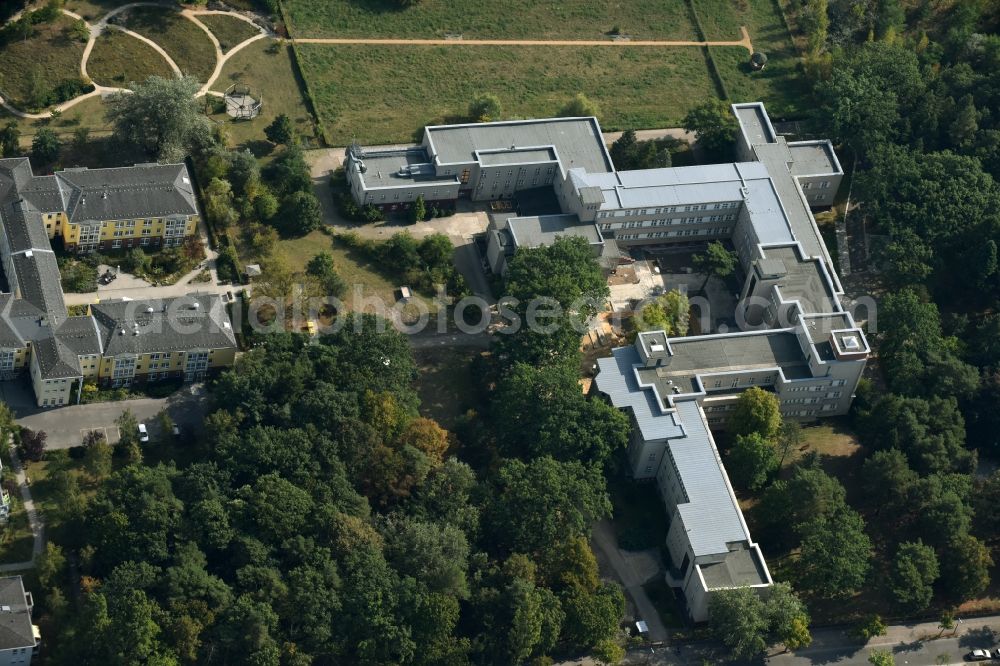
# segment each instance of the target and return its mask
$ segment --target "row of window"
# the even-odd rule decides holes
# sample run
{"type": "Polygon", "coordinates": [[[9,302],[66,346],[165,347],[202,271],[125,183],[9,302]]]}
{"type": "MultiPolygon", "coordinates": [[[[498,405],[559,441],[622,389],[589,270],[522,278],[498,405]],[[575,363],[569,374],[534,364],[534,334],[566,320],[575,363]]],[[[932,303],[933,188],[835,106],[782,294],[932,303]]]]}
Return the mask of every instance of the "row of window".
{"type": "MultiPolygon", "coordinates": [[[[819,189],[826,189],[830,187],[830,181],[820,181],[822,182],[816,183],[819,189]]],[[[807,190],[812,188],[813,182],[808,181],[802,183],[802,189],[807,190]]]]}
{"type": "Polygon", "coordinates": [[[672,225],[695,224],[709,222],[734,221],[735,216],[731,214],[727,215],[718,215],[668,219],[666,218],[644,221],[639,221],[620,223],[603,223],[601,226],[602,230],[639,228],[672,225]]]}
{"type": "MultiPolygon", "coordinates": [[[[769,385],[774,383],[774,376],[769,375],[762,378],[760,382],[763,385],[769,385]]],[[[742,378],[737,377],[731,380],[731,387],[735,388],[741,385],[742,378]]],[[[750,386],[754,385],[756,383],[757,377],[751,376],[746,379],[745,385],[750,386]]],[[[721,388],[723,382],[722,378],[714,381],[714,388],[721,388]]]]}
{"type": "Polygon", "coordinates": [[[722,202],[711,204],[697,204],[682,206],[675,206],[641,209],[631,209],[603,212],[598,215],[599,218],[612,217],[625,217],[646,216],[655,214],[681,212],[689,212],[711,210],[721,210],[739,207],[739,202],[722,202]]]}
{"type": "Polygon", "coordinates": [[[729,230],[726,226],[717,228],[697,229],[690,229],[674,231],[664,231],[639,234],[635,233],[631,234],[616,234],[615,238],[620,239],[658,238],[706,235],[726,235],[729,230]]]}

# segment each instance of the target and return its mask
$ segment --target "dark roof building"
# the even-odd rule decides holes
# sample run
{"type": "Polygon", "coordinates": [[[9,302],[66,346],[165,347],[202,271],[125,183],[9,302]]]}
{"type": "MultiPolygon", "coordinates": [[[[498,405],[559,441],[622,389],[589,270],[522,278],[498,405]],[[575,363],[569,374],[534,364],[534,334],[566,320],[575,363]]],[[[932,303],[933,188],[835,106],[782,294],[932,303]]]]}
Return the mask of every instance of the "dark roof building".
{"type": "MultiPolygon", "coordinates": [[[[5,653],[10,654],[14,651],[26,650],[27,659],[16,663],[30,664],[30,658],[39,642],[38,630],[32,623],[33,600],[30,592],[25,591],[21,576],[0,578],[0,660],[5,653]]],[[[4,663],[10,663],[9,659],[4,663]]]]}
{"type": "Polygon", "coordinates": [[[70,317],[65,305],[58,264],[50,242],[55,214],[65,214],[67,221],[83,223],[198,215],[191,178],[184,164],[149,164],[107,169],[69,169],[50,176],[34,176],[27,158],[0,159],[0,255],[7,289],[0,294],[0,349],[30,349],[32,378],[40,405],[61,404],[71,382],[84,377],[79,357],[200,349],[236,348],[236,340],[220,297],[204,295],[144,303],[124,301],[94,305],[92,315],[70,317]],[[40,392],[51,392],[50,400],[43,400],[40,392]]]}
{"type": "Polygon", "coordinates": [[[104,354],[110,356],[178,351],[196,349],[216,349],[236,346],[235,335],[221,299],[215,294],[193,294],[179,298],[135,301],[131,300],[119,300],[105,301],[91,306],[104,354]]]}
{"type": "Polygon", "coordinates": [[[70,222],[80,222],[92,220],[114,220],[147,217],[163,217],[171,215],[194,215],[198,213],[191,179],[184,164],[142,164],[129,167],[98,169],[70,169],[59,172],[55,176],[68,190],[67,214],[70,222]]]}

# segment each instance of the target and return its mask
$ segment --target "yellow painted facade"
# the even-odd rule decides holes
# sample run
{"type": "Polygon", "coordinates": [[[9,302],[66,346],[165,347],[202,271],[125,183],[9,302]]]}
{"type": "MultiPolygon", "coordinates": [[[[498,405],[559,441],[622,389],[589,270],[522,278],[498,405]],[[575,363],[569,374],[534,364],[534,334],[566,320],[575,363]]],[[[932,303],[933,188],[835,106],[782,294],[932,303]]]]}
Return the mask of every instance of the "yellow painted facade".
{"type": "MultiPolygon", "coordinates": [[[[98,242],[112,242],[116,240],[151,238],[166,239],[167,223],[166,218],[145,218],[114,220],[107,220],[84,225],[69,222],[65,212],[53,212],[42,214],[49,239],[58,235],[62,237],[65,244],[69,246],[78,245],[81,241],[81,228],[90,228],[95,225],[99,226],[98,242]]],[[[199,220],[199,215],[185,216],[182,237],[192,236],[196,233],[199,220]]],[[[174,238],[178,237],[175,233],[174,238]]]]}

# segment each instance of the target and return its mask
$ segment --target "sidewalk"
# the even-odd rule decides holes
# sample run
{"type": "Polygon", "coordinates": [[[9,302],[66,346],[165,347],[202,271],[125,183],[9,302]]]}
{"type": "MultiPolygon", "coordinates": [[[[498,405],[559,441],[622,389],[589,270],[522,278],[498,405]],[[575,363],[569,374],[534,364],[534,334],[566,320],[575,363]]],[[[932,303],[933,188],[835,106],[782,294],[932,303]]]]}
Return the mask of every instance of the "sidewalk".
{"type": "Polygon", "coordinates": [[[44,525],[34,504],[23,467],[12,444],[10,450],[11,463],[16,475],[23,504],[27,515],[34,539],[33,546],[33,558],[27,561],[0,565],[0,572],[9,572],[29,569],[35,566],[35,558],[41,554],[44,544],[44,525]]]}
{"type": "Polygon", "coordinates": [[[608,520],[601,520],[594,528],[592,536],[593,545],[600,550],[618,577],[628,596],[635,604],[639,617],[646,622],[649,630],[649,640],[653,642],[663,642],[668,640],[669,634],[662,622],[658,612],[643,588],[643,584],[656,576],[661,575],[659,564],[646,552],[633,553],[619,549],[613,528],[608,520]]]}

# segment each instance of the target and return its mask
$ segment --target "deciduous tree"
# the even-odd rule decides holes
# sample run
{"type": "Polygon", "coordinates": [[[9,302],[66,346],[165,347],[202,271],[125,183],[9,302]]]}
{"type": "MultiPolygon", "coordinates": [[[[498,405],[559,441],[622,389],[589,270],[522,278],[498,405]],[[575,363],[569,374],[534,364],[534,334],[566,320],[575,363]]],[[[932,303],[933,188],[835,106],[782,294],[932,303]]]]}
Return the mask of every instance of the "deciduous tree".
{"type": "Polygon", "coordinates": [[[692,108],[681,122],[684,129],[695,133],[698,143],[707,151],[718,157],[730,157],[734,150],[738,126],[736,119],[733,115],[728,102],[716,98],[712,98],[705,102],[692,108]]]}
{"type": "Polygon", "coordinates": [[[939,575],[938,559],[933,549],[919,540],[912,542],[904,542],[898,547],[892,570],[890,586],[897,603],[909,612],[918,612],[924,610],[930,603],[933,593],[933,586],[939,575]]]}
{"type": "Polygon", "coordinates": [[[766,441],[772,441],[778,436],[781,426],[781,417],[778,401],[774,393],[756,387],[752,387],[740,394],[733,412],[729,420],[729,430],[735,435],[746,435],[757,433],[766,441]]]}
{"type": "Polygon", "coordinates": [[[134,85],[129,93],[116,93],[109,97],[107,115],[114,128],[115,138],[129,145],[135,146],[156,159],[166,162],[177,162],[182,160],[186,155],[212,143],[210,122],[200,111],[199,104],[193,99],[200,86],[191,76],[178,79],[151,76],[145,82],[134,85]]]}

